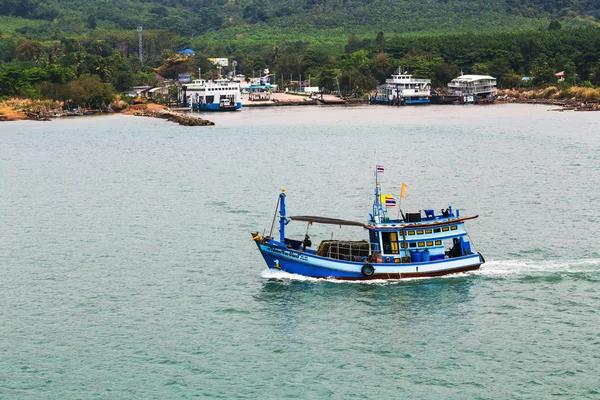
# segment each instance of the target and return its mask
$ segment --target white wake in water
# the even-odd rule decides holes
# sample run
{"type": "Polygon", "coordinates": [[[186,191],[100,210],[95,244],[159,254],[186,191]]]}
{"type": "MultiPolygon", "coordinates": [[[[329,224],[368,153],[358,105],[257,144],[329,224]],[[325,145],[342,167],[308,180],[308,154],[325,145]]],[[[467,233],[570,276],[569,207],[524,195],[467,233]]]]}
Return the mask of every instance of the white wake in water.
{"type": "Polygon", "coordinates": [[[594,259],[564,260],[525,260],[521,259],[501,260],[491,260],[486,262],[479,270],[471,272],[468,274],[481,276],[500,277],[506,277],[524,275],[541,275],[549,273],[587,273],[600,272],[600,259],[596,258],[594,259]]]}
{"type": "Polygon", "coordinates": [[[503,260],[495,260],[487,261],[479,270],[447,275],[438,277],[408,278],[397,280],[379,280],[351,281],[322,278],[314,278],[271,269],[266,269],[261,272],[261,277],[267,279],[272,279],[286,281],[327,282],[357,284],[387,284],[407,281],[437,279],[446,279],[469,276],[500,277],[511,277],[529,275],[542,275],[550,273],[600,273],[600,258],[593,259],[571,260],[525,260],[521,259],[503,260]]]}
{"type": "Polygon", "coordinates": [[[286,281],[295,281],[318,282],[328,282],[344,284],[387,284],[405,281],[423,279],[432,279],[430,278],[410,278],[398,280],[379,279],[367,280],[344,280],[325,278],[314,278],[272,269],[266,269],[261,272],[261,277],[268,279],[272,279],[286,281]]]}

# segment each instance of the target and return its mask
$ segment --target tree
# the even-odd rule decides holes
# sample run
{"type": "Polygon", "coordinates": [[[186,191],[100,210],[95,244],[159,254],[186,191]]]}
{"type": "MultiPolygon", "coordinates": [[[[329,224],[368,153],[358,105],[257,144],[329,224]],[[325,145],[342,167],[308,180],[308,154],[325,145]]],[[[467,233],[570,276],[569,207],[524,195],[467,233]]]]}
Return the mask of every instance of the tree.
{"type": "Polygon", "coordinates": [[[548,64],[547,58],[544,54],[532,62],[531,70],[533,75],[532,84],[536,86],[539,86],[556,83],[557,79],[555,75],[555,71],[548,64]]]}
{"type": "Polygon", "coordinates": [[[34,60],[42,54],[43,50],[43,46],[39,41],[31,40],[26,40],[17,47],[16,52],[17,58],[21,61],[30,61],[34,60]]]}
{"type": "Polygon", "coordinates": [[[69,83],[67,93],[73,104],[78,105],[101,107],[110,103],[114,96],[114,90],[111,84],[107,83],[102,83],[97,76],[89,75],[84,75],[69,83]]]}
{"type": "Polygon", "coordinates": [[[453,79],[460,75],[460,68],[456,65],[452,63],[443,62],[434,67],[434,75],[432,81],[432,85],[437,88],[444,87],[453,79]]]}
{"type": "Polygon", "coordinates": [[[553,18],[548,27],[548,30],[552,31],[559,30],[563,27],[562,26],[558,20],[553,18]]]}
{"type": "Polygon", "coordinates": [[[4,37],[0,36],[0,64],[3,60],[5,62],[9,62],[15,59],[17,55],[16,48],[17,50],[17,42],[11,37],[4,37]]]}
{"type": "Polygon", "coordinates": [[[94,16],[93,14],[88,16],[87,21],[88,28],[92,30],[95,30],[97,25],[97,21],[95,15],[94,16]]]}
{"type": "Polygon", "coordinates": [[[337,90],[337,71],[331,67],[326,69],[322,69],[317,76],[316,80],[318,84],[323,90],[331,92],[337,90]]]}
{"type": "Polygon", "coordinates": [[[347,53],[351,53],[360,49],[361,47],[361,43],[359,39],[357,37],[355,33],[352,33],[349,38],[347,43],[345,47],[345,52],[347,53]]]}
{"type": "Polygon", "coordinates": [[[384,33],[383,31],[379,31],[376,36],[375,40],[375,44],[379,46],[382,46],[385,42],[385,38],[384,33]]]}
{"type": "Polygon", "coordinates": [[[486,64],[488,63],[477,63],[472,67],[472,71],[474,74],[485,75],[489,75],[489,66],[486,64]]]}
{"type": "Polygon", "coordinates": [[[0,96],[18,96],[32,90],[32,86],[25,75],[24,70],[16,66],[0,65],[0,96]]]}
{"type": "Polygon", "coordinates": [[[390,76],[393,71],[394,67],[394,61],[387,53],[379,52],[373,59],[371,70],[373,75],[379,82],[383,82],[387,78],[390,76]]]}

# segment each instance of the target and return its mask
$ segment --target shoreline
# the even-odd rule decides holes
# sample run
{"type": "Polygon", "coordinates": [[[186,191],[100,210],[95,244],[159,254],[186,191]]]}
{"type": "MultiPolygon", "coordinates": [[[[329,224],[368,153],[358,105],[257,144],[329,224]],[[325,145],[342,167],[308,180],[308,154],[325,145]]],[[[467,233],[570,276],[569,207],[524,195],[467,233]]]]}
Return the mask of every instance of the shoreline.
{"type": "Polygon", "coordinates": [[[112,115],[117,114],[158,118],[177,123],[184,126],[214,126],[214,122],[192,115],[188,115],[174,111],[165,106],[150,103],[146,104],[138,104],[130,106],[125,109],[107,112],[103,112],[100,110],[92,110],[88,112],[75,113],[71,112],[65,112],[59,107],[48,107],[39,105],[33,106],[34,110],[16,105],[8,102],[0,103],[0,122],[19,121],[31,120],[32,121],[51,121],[58,118],[71,118],[84,116],[112,115]]]}
{"type": "Polygon", "coordinates": [[[574,87],[568,89],[560,90],[555,87],[549,87],[544,89],[532,90],[526,91],[502,89],[498,90],[498,96],[496,102],[500,104],[508,104],[512,103],[521,104],[548,105],[556,106],[561,108],[551,111],[600,111],[600,101],[593,101],[595,97],[594,89],[578,88],[574,87]]]}
{"type": "MultiPolygon", "coordinates": [[[[140,104],[134,104],[124,109],[107,112],[99,110],[90,110],[84,113],[63,112],[60,107],[50,107],[40,104],[31,103],[26,100],[21,102],[33,107],[26,107],[17,100],[0,102],[0,122],[31,120],[38,121],[50,121],[56,118],[70,118],[79,116],[120,114],[164,119],[186,126],[213,126],[214,122],[186,113],[175,111],[165,106],[152,103],[140,104]]],[[[559,107],[549,111],[600,111],[600,102],[594,101],[586,101],[575,97],[563,98],[556,98],[565,95],[563,91],[552,87],[535,91],[499,90],[496,104],[525,104],[554,106],[559,107]]],[[[282,101],[275,100],[252,102],[245,102],[244,107],[248,108],[294,106],[342,105],[358,105],[369,104],[366,100],[361,98],[343,99],[338,98],[332,101],[315,101],[311,99],[286,99],[282,101]]]]}

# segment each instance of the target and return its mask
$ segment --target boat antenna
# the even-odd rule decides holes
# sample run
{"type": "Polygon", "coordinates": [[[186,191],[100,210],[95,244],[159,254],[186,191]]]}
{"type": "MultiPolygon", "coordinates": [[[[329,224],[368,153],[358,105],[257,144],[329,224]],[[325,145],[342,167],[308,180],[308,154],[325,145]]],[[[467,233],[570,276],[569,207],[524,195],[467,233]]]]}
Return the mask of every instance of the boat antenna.
{"type": "Polygon", "coordinates": [[[279,196],[278,198],[276,207],[272,224],[269,237],[271,238],[273,237],[273,233],[275,222],[277,217],[277,213],[279,208],[279,196]]]}
{"type": "MultiPolygon", "coordinates": [[[[375,174],[376,187],[375,188],[375,200],[373,206],[373,215],[374,219],[377,218],[381,219],[385,218],[386,211],[383,208],[381,202],[380,184],[379,179],[379,171],[380,167],[383,171],[383,166],[379,165],[376,165],[375,174]]],[[[380,221],[375,220],[376,223],[380,221]]]]}

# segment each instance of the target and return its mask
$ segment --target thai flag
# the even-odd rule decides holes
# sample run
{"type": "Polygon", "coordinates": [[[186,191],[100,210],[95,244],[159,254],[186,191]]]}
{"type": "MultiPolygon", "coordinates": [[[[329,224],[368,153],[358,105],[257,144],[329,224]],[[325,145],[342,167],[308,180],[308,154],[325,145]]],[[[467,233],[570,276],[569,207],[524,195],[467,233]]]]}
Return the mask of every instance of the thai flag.
{"type": "Polygon", "coordinates": [[[381,165],[377,165],[377,173],[384,173],[384,166],[381,165]]]}
{"type": "Polygon", "coordinates": [[[392,197],[386,197],[385,202],[385,206],[388,207],[392,207],[396,206],[396,200],[392,197]]]}

